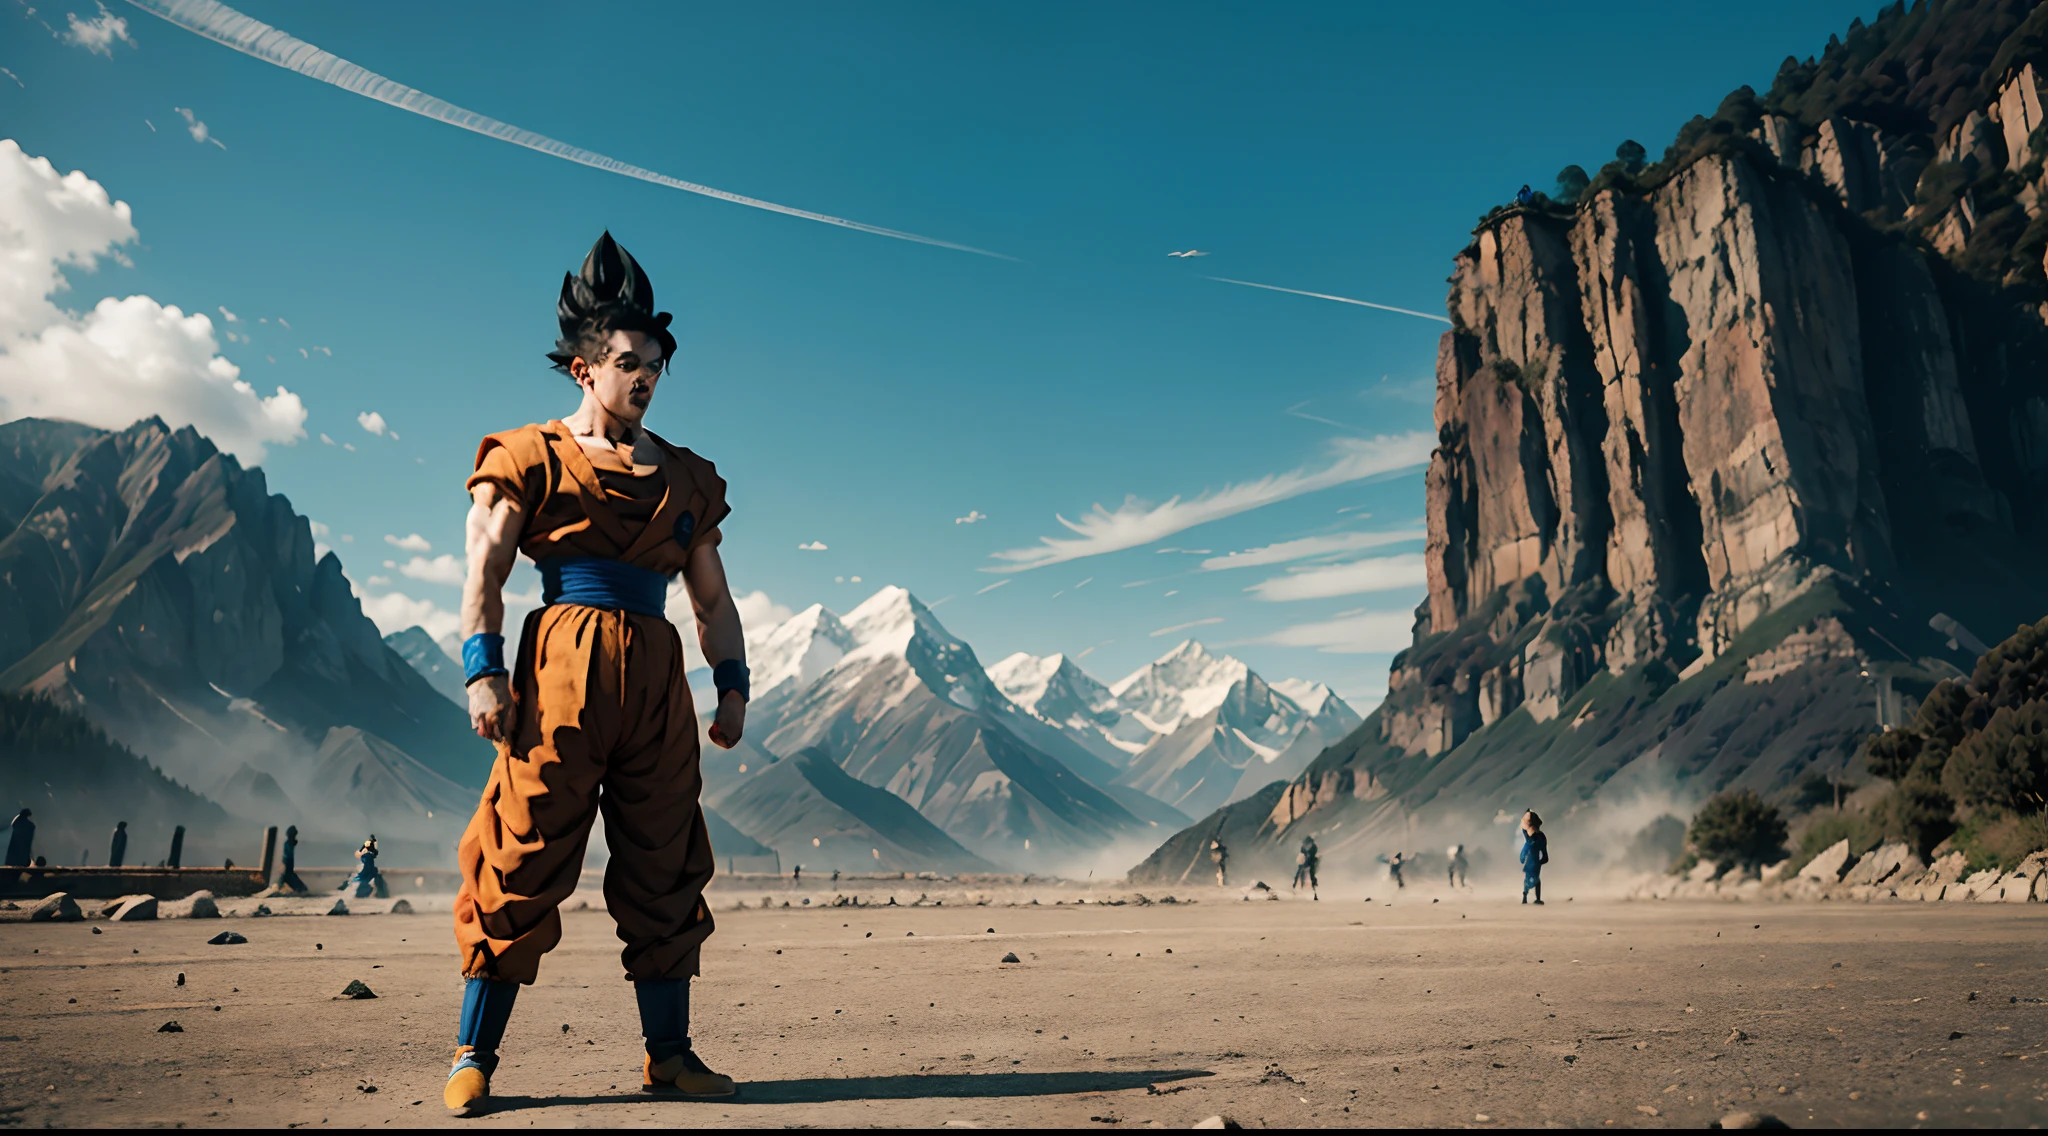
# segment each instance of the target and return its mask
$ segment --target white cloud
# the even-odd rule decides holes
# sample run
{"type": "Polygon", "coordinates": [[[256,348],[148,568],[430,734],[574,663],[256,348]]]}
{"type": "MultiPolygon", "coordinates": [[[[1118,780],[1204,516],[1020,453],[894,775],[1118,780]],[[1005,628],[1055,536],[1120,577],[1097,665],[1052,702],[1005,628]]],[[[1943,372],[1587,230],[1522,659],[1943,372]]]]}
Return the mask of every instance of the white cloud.
{"type": "Polygon", "coordinates": [[[1427,529],[1418,528],[1383,532],[1337,534],[1303,538],[1232,553],[1205,560],[1199,568],[1204,571],[1263,566],[1330,554],[1353,551],[1426,538],[1427,529]]]}
{"type": "Polygon", "coordinates": [[[969,514],[954,519],[955,525],[964,524],[974,524],[987,519],[987,515],[982,513],[978,510],[970,510],[969,514]]]}
{"type": "Polygon", "coordinates": [[[443,554],[431,559],[420,556],[413,557],[397,569],[403,576],[435,583],[456,586],[462,585],[465,572],[464,563],[451,554],[443,554]]]}
{"type": "Polygon", "coordinates": [[[1157,507],[1129,497],[1114,513],[1098,505],[1078,522],[1056,517],[1061,524],[1077,535],[1073,538],[1040,537],[1040,546],[996,552],[992,558],[1009,562],[1008,566],[983,568],[987,571],[1021,571],[1144,545],[1193,527],[1319,490],[1399,471],[1426,461],[1435,443],[1434,434],[1416,431],[1367,439],[1337,439],[1332,444],[1338,458],[1320,469],[1299,469],[1206,493],[1189,502],[1176,497],[1157,507]]]}
{"type": "Polygon", "coordinates": [[[351,443],[343,443],[342,445],[345,450],[349,452],[357,452],[356,447],[351,443]]]}
{"type": "Polygon", "coordinates": [[[417,533],[412,533],[402,538],[391,534],[386,534],[383,539],[386,543],[405,551],[424,553],[431,550],[430,542],[417,533]]]}
{"type": "Polygon", "coordinates": [[[319,440],[324,444],[333,447],[336,443],[330,436],[323,432],[318,435],[319,440]]]}
{"type": "Polygon", "coordinates": [[[382,436],[387,432],[387,422],[379,412],[367,411],[357,414],[357,420],[362,429],[374,435],[382,436]]]}
{"type": "MultiPolygon", "coordinates": [[[[417,599],[398,592],[391,592],[375,596],[366,596],[358,592],[358,597],[365,615],[372,619],[382,633],[388,635],[416,625],[421,627],[437,640],[460,634],[460,615],[429,600],[417,599]]],[[[511,625],[510,615],[506,624],[511,625]]]]}
{"type": "Polygon", "coordinates": [[[239,322],[239,318],[235,313],[228,309],[223,305],[217,305],[218,309],[226,321],[231,322],[239,322]]]}
{"type": "Polygon", "coordinates": [[[323,346],[316,345],[312,347],[312,351],[317,351],[330,358],[334,355],[331,348],[323,346]]]}
{"type": "Polygon", "coordinates": [[[366,582],[369,586],[378,587],[384,587],[389,586],[392,582],[390,578],[380,575],[373,575],[368,578],[366,582]]]}
{"type": "Polygon", "coordinates": [[[798,550],[807,551],[826,551],[828,546],[821,541],[812,540],[808,542],[802,543],[797,546],[798,550]]]}
{"type": "Polygon", "coordinates": [[[1349,612],[1321,621],[1293,625],[1252,641],[1288,646],[1311,647],[1326,653],[1367,653],[1400,651],[1412,645],[1414,616],[1408,611],[1349,612]]]}
{"type": "Polygon", "coordinates": [[[106,189],[79,171],[60,176],[48,160],[26,156],[14,141],[0,139],[0,421],[29,416],[61,418],[122,430],[141,418],[158,415],[174,428],[191,425],[249,465],[261,462],[270,444],[289,444],[304,436],[305,407],[298,396],[280,387],[266,398],[240,378],[240,368],[218,355],[212,320],[141,295],[104,299],[84,314],[62,310],[51,299],[66,287],[63,268],[90,269],[137,238],[128,204],[112,200],[106,189]]]}
{"type": "Polygon", "coordinates": [[[190,108],[176,107],[175,110],[186,120],[188,132],[195,142],[212,144],[224,150],[226,145],[217,138],[213,137],[206,123],[198,118],[190,108]]]}
{"type": "Polygon", "coordinates": [[[857,575],[849,577],[850,582],[857,584],[863,582],[862,576],[857,575]]]}
{"type": "Polygon", "coordinates": [[[1263,601],[1292,601],[1385,591],[1424,584],[1426,580],[1424,556],[1420,552],[1337,564],[1309,567],[1264,580],[1245,589],[1263,601]]]}
{"type": "Polygon", "coordinates": [[[311,534],[317,538],[324,539],[331,535],[331,528],[327,524],[314,520],[309,520],[311,534]]]}
{"type": "Polygon", "coordinates": [[[1012,578],[1005,578],[996,581],[988,585],[977,590],[974,594],[979,595],[984,594],[1006,585],[1012,582],[1012,578]]]}
{"type": "Polygon", "coordinates": [[[277,321],[281,326],[289,330],[291,326],[288,321],[282,317],[278,317],[277,321]]]}
{"type": "Polygon", "coordinates": [[[352,534],[344,534],[340,537],[343,543],[352,543],[355,539],[352,534]]]}
{"type": "Polygon", "coordinates": [[[1225,621],[1223,617],[1209,617],[1160,628],[1149,633],[1150,637],[1158,637],[1197,627],[1218,624],[1225,621]]]}
{"type": "Polygon", "coordinates": [[[129,33],[126,19],[112,14],[103,3],[98,6],[100,15],[92,20],[81,20],[76,13],[68,14],[68,29],[61,37],[63,42],[86,49],[90,52],[111,58],[113,45],[118,42],[134,47],[135,42],[129,33]]]}

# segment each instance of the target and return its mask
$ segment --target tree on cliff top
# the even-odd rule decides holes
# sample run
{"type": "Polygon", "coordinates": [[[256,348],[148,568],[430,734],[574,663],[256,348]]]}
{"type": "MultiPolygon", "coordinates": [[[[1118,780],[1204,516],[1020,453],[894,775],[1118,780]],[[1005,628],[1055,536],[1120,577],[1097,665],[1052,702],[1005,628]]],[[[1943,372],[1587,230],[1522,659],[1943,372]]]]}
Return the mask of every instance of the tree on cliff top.
{"type": "Polygon", "coordinates": [[[1694,818],[1689,834],[1693,847],[1702,859],[1714,861],[1726,868],[1736,867],[1755,868],[1784,859],[1786,855],[1787,826],[1775,806],[1767,804],[1754,791],[1745,789],[1716,795],[1705,804],[1694,818]]]}

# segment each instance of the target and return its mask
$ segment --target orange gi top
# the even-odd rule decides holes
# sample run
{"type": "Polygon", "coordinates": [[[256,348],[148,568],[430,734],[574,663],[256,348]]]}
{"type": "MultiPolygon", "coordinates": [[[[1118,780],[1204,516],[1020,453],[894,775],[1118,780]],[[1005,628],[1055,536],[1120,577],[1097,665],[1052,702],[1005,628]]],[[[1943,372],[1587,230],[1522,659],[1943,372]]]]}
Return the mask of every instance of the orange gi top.
{"type": "MultiPolygon", "coordinates": [[[[699,800],[702,786],[698,730],[678,631],[662,616],[562,602],[528,614],[511,675],[515,719],[457,853],[463,877],[453,916],[464,974],[533,983],[541,957],[561,938],[559,906],[576,888],[592,823],[602,813],[610,855],[604,886],[607,909],[617,924],[626,974],[635,979],[683,978],[697,973],[701,943],[712,932],[712,917],[702,897],[714,866],[699,800]]],[[[718,524],[728,515],[724,484],[709,461],[660,439],[661,469],[641,477],[615,452],[586,450],[560,420],[492,435],[483,441],[468,487],[489,483],[521,504],[521,551],[537,561],[566,556],[616,559],[673,578],[695,548],[719,542],[718,524]]]]}

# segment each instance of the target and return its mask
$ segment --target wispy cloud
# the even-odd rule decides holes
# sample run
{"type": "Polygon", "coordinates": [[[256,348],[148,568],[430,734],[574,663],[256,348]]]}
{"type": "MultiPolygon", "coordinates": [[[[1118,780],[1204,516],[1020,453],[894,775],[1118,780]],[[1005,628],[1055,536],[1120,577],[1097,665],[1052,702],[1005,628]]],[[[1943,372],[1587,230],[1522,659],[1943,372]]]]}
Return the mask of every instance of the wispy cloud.
{"type": "Polygon", "coordinates": [[[82,48],[90,52],[111,58],[113,45],[117,42],[135,46],[135,42],[129,33],[126,19],[111,13],[103,3],[98,5],[99,16],[90,20],[83,20],[75,13],[68,14],[68,28],[60,37],[63,42],[82,48]]]}
{"type": "Polygon", "coordinates": [[[1434,435],[1417,430],[1405,434],[1367,439],[1336,439],[1332,444],[1338,456],[1322,468],[1293,470],[1207,493],[1187,502],[1177,496],[1158,506],[1130,498],[1113,512],[1098,504],[1078,521],[1055,518],[1076,536],[1068,538],[1041,537],[1039,546],[995,552],[991,558],[1006,563],[981,569],[994,572],[1022,571],[1145,545],[1193,527],[1316,491],[1401,471],[1426,461],[1435,443],[1434,435]]]}
{"type": "Polygon", "coordinates": [[[1301,290],[1235,279],[1209,276],[1204,278],[1209,280],[1265,290],[1287,293],[1402,314],[1449,324],[1450,320],[1444,316],[1336,295],[1301,290]]]}
{"type": "Polygon", "coordinates": [[[1013,582],[1013,578],[1005,578],[996,581],[988,585],[977,590],[974,594],[979,595],[984,594],[1005,586],[1013,582]]]}
{"type": "Polygon", "coordinates": [[[812,540],[812,541],[801,543],[797,546],[798,550],[807,551],[827,551],[828,547],[823,541],[812,540]]]}
{"type": "Polygon", "coordinates": [[[418,533],[412,533],[402,538],[392,534],[386,534],[383,539],[388,544],[405,551],[424,553],[431,550],[431,543],[418,533]]]}
{"type": "Polygon", "coordinates": [[[1313,648],[1325,653],[1350,654],[1400,651],[1411,645],[1414,616],[1410,611],[1348,612],[1321,621],[1295,624],[1249,642],[1313,648]]]}
{"type": "Polygon", "coordinates": [[[1228,554],[1203,561],[1199,570],[1212,571],[1264,566],[1319,556],[1355,551],[1426,538],[1427,529],[1416,528],[1393,531],[1349,533],[1301,538],[1228,554]]]}
{"type": "Polygon", "coordinates": [[[177,107],[173,109],[183,117],[187,125],[188,132],[195,142],[212,144],[224,150],[226,149],[225,144],[211,135],[210,129],[205,122],[198,119],[194,111],[184,107],[177,107]]]}
{"type": "Polygon", "coordinates": [[[367,411],[357,414],[357,420],[362,429],[371,434],[381,436],[387,432],[388,424],[380,412],[367,411]]]}
{"type": "Polygon", "coordinates": [[[226,321],[231,323],[235,322],[239,322],[239,316],[235,313],[228,309],[223,305],[217,305],[218,309],[226,321]]]}
{"type": "Polygon", "coordinates": [[[978,510],[970,510],[969,514],[954,519],[954,524],[974,524],[987,519],[987,515],[982,513],[978,510]]]}
{"type": "Polygon", "coordinates": [[[1224,622],[1224,618],[1219,616],[1204,618],[1160,628],[1149,633],[1150,637],[1159,637],[1197,627],[1218,624],[1224,622]]]}
{"type": "Polygon", "coordinates": [[[1307,568],[1265,580],[1245,589],[1263,601],[1292,601],[1376,592],[1421,585],[1426,580],[1424,557],[1420,552],[1307,568]]]}
{"type": "Polygon", "coordinates": [[[4,75],[9,79],[16,82],[18,87],[25,89],[25,84],[17,75],[7,68],[0,67],[0,75],[4,75]]]}
{"type": "Polygon", "coordinates": [[[367,70],[213,0],[129,0],[134,6],[184,29],[259,60],[412,113],[591,168],[737,204],[876,235],[1002,259],[1015,259],[982,249],[761,200],[664,175],[469,111],[367,70]]]}

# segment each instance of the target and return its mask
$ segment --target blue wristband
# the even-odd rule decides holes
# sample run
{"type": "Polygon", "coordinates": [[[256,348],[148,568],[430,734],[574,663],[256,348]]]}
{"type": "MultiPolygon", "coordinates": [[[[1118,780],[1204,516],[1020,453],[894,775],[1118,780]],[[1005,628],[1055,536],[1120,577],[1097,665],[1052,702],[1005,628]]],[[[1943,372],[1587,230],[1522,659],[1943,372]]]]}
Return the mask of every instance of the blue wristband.
{"type": "Polygon", "coordinates": [[[465,687],[482,678],[492,676],[505,676],[509,674],[503,659],[504,638],[501,634],[479,633],[468,638],[462,646],[462,659],[465,675],[465,687]]]}
{"type": "Polygon", "coordinates": [[[738,691],[744,700],[749,698],[750,688],[750,677],[748,668],[745,663],[739,660],[726,660],[715,665],[713,669],[713,681],[718,697],[721,701],[728,691],[738,691]]]}

